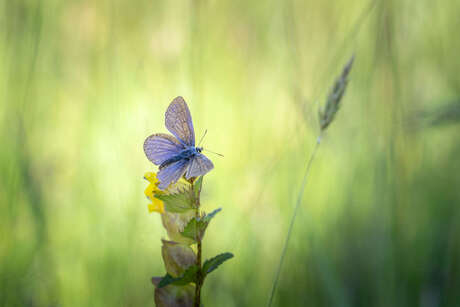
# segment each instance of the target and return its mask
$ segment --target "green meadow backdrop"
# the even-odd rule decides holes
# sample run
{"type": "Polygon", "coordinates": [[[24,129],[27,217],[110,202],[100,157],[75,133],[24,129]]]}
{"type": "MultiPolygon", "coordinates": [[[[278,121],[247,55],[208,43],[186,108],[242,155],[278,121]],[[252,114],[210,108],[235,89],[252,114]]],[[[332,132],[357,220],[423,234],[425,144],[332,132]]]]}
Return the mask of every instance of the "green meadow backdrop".
{"type": "Polygon", "coordinates": [[[151,277],[164,274],[159,240],[166,235],[157,213],[148,214],[143,174],[156,168],[143,156],[142,141],[153,132],[166,132],[163,114],[172,99],[181,94],[189,104],[198,138],[207,129],[204,146],[225,155],[224,159],[208,153],[216,168],[204,178],[203,209],[224,208],[209,226],[203,247],[205,258],[227,250],[236,255],[207,279],[202,294],[204,306],[262,306],[266,305],[306,163],[318,135],[317,113],[335,79],[350,56],[356,56],[348,88],[336,120],[327,131],[312,168],[274,299],[275,306],[460,306],[460,76],[459,1],[363,1],[316,1],[118,0],[0,0],[0,306],[154,306],[151,277]]]}

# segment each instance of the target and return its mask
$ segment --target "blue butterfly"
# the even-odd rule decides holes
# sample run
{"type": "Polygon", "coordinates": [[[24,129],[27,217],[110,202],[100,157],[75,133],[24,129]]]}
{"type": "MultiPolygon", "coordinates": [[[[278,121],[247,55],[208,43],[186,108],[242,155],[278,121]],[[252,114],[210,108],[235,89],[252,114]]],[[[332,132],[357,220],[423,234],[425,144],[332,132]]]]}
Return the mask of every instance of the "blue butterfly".
{"type": "Polygon", "coordinates": [[[174,136],[167,134],[159,133],[151,135],[145,140],[143,148],[148,159],[156,165],[159,165],[159,171],[157,177],[160,183],[158,187],[163,190],[167,188],[171,183],[175,183],[184,175],[187,180],[193,177],[197,177],[205,174],[214,168],[213,163],[205,156],[201,153],[204,148],[195,146],[195,135],[191,115],[188,107],[183,98],[179,96],[174,99],[167,108],[165,115],[165,126],[174,136]]]}

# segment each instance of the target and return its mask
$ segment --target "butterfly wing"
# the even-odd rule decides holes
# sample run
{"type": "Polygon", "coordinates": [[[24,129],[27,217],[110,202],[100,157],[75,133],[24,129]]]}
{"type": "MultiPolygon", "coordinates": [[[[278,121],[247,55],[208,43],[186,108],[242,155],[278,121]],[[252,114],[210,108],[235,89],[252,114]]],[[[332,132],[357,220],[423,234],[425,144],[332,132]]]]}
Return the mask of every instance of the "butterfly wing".
{"type": "Polygon", "coordinates": [[[152,162],[157,165],[161,164],[168,159],[179,153],[184,147],[179,141],[172,136],[167,134],[160,133],[154,134],[148,137],[147,138],[144,143],[144,151],[148,159],[152,162]]]}
{"type": "Polygon", "coordinates": [[[174,99],[170,104],[165,114],[165,124],[168,130],[181,141],[184,145],[191,146],[195,146],[195,137],[193,125],[191,115],[187,105],[183,98],[179,96],[174,99]]]}
{"type": "Polygon", "coordinates": [[[212,162],[207,157],[200,153],[196,154],[191,160],[186,173],[186,178],[189,179],[192,177],[197,177],[205,174],[214,168],[214,166],[212,162]]]}
{"type": "Polygon", "coordinates": [[[185,173],[190,161],[188,160],[182,159],[180,160],[175,162],[163,168],[158,172],[157,177],[160,183],[158,186],[161,190],[167,189],[169,185],[178,181],[183,175],[185,173]]]}

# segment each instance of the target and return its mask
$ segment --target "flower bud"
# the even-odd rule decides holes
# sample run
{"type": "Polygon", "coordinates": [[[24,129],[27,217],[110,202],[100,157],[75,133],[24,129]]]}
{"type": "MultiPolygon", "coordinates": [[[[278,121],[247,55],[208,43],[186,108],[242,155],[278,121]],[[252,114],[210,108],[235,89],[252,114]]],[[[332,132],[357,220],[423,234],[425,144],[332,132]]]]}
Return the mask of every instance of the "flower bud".
{"type": "Polygon", "coordinates": [[[194,302],[195,285],[190,284],[183,286],[168,285],[168,286],[161,288],[157,288],[158,285],[162,278],[160,277],[153,277],[152,282],[156,287],[154,297],[155,305],[158,307],[192,307],[194,302]]]}
{"type": "Polygon", "coordinates": [[[182,236],[181,233],[190,220],[195,216],[195,211],[191,210],[183,213],[173,213],[165,211],[161,216],[163,225],[167,231],[169,238],[173,241],[184,244],[189,245],[195,243],[192,239],[182,236]]]}
{"type": "Polygon", "coordinates": [[[178,277],[182,275],[186,269],[187,269],[196,262],[196,256],[193,250],[187,245],[177,243],[172,241],[162,240],[163,245],[162,248],[162,254],[163,260],[165,264],[166,269],[169,274],[174,277],[178,277]]]}

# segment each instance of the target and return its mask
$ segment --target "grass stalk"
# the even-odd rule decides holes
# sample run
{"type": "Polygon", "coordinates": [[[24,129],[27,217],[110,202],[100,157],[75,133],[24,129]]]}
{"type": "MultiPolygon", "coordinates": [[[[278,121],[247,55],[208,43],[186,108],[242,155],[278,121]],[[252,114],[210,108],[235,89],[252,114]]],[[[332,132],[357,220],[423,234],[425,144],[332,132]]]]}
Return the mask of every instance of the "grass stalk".
{"type": "Polygon", "coordinates": [[[281,254],[280,260],[277,268],[270,295],[267,306],[270,307],[272,304],[274,296],[278,283],[280,274],[289,243],[291,236],[296,217],[299,209],[302,202],[303,196],[308,179],[309,174],[318,149],[321,142],[321,138],[322,134],[320,132],[320,135],[317,139],[315,146],[311,155],[307,163],[307,166],[303,178],[299,193],[298,194],[296,203],[293,214],[291,218],[290,223],[285,241],[283,247],[281,254]]]}
{"type": "Polygon", "coordinates": [[[277,268],[272,288],[267,306],[270,307],[272,303],[279,279],[280,274],[292,232],[295,220],[302,201],[305,188],[308,180],[308,176],[313,162],[321,142],[322,134],[334,120],[337,113],[340,108],[342,99],[346,90],[348,82],[348,77],[354,61],[354,54],[347,62],[338,78],[335,81],[328,96],[324,107],[319,110],[319,118],[320,132],[312,153],[307,163],[307,165],[300,188],[293,214],[290,223],[288,231],[281,254],[280,261],[277,268]]]}

